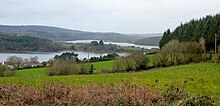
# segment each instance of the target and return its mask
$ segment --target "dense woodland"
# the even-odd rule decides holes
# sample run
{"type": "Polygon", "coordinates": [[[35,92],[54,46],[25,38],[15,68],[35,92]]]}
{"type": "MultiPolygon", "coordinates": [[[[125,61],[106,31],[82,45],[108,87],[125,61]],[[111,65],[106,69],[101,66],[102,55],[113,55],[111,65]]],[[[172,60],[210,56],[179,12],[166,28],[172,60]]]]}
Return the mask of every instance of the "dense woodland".
{"type": "Polygon", "coordinates": [[[220,42],[220,14],[216,14],[218,15],[210,16],[210,15],[200,19],[194,19],[189,22],[188,22],[184,24],[181,23],[180,27],[179,25],[172,33],[169,28],[168,30],[164,32],[163,36],[160,42],[160,48],[161,48],[166,44],[173,39],[176,39],[180,41],[180,42],[191,41],[196,41],[198,42],[200,38],[204,38],[205,39],[205,43],[206,51],[214,50],[215,40],[215,34],[217,34],[217,43],[219,46],[220,42]]]}
{"type": "Polygon", "coordinates": [[[27,51],[31,51],[46,52],[57,51],[62,50],[62,49],[61,45],[58,44],[53,42],[53,41],[45,39],[33,37],[24,36],[10,35],[4,34],[0,34],[0,51],[3,52],[12,52],[27,51]]]}

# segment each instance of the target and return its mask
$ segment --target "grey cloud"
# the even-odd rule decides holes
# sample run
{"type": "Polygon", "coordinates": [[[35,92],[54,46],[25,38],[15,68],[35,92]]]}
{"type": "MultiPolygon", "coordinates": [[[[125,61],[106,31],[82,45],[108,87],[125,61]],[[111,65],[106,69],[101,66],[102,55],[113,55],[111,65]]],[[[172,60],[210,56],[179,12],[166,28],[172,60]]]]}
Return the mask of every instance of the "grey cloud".
{"type": "Polygon", "coordinates": [[[114,32],[131,33],[143,33],[162,32],[168,28],[174,29],[178,25],[182,22],[186,22],[193,18],[199,18],[209,14],[217,14],[220,10],[220,0],[0,0],[0,24],[24,25],[28,24],[29,25],[33,24],[36,25],[45,25],[58,26],[66,28],[76,29],[90,31],[114,32]]]}

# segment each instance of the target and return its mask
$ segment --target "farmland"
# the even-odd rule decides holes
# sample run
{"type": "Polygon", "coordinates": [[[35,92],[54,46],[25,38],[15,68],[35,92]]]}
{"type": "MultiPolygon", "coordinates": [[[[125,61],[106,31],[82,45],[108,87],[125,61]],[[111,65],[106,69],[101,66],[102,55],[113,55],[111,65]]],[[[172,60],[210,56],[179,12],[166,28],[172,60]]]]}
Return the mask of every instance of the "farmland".
{"type": "MultiPolygon", "coordinates": [[[[197,64],[193,64],[177,66],[165,68],[153,69],[146,71],[139,72],[133,73],[132,72],[128,73],[105,74],[84,75],[66,76],[58,76],[50,77],[43,75],[45,69],[43,68],[28,70],[21,70],[16,72],[19,77],[1,78],[0,81],[0,85],[9,84],[14,84],[28,86],[40,87],[45,84],[64,83],[70,86],[75,85],[87,85],[91,84],[106,85],[119,85],[123,83],[133,83],[141,85],[147,85],[150,89],[155,90],[164,90],[172,86],[177,86],[175,87],[186,89],[189,93],[194,94],[203,94],[220,97],[220,64],[206,63],[201,63],[197,64]],[[22,73],[29,76],[23,77],[22,78],[22,73]],[[25,71],[31,71],[29,73],[25,71]]],[[[105,64],[109,65],[108,63],[105,64]]],[[[96,68],[99,69],[101,68],[96,68]]]]}
{"type": "Polygon", "coordinates": [[[46,68],[34,68],[32,69],[17,70],[16,72],[16,77],[35,77],[46,76],[46,68]]]}
{"type": "MultiPolygon", "coordinates": [[[[47,76],[46,72],[47,68],[32,68],[34,69],[29,69],[17,70],[16,73],[16,77],[40,77],[47,76]]],[[[97,62],[91,63],[93,64],[95,68],[95,72],[98,73],[103,69],[109,69],[109,70],[113,67],[114,59],[113,61],[109,61],[97,62]]]]}

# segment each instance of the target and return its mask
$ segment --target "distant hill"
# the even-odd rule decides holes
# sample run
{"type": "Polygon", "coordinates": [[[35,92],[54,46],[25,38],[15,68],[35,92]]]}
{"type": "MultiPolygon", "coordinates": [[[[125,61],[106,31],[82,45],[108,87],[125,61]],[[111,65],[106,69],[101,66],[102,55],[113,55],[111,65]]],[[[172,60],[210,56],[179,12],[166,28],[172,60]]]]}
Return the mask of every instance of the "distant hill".
{"type": "Polygon", "coordinates": [[[218,15],[211,16],[209,15],[203,18],[195,20],[195,19],[192,20],[184,24],[182,24],[175,29],[174,31],[170,31],[170,29],[164,32],[163,36],[160,42],[160,47],[162,47],[166,44],[173,39],[176,39],[180,41],[196,41],[198,42],[200,38],[204,38],[205,40],[205,46],[207,51],[212,50],[214,50],[215,40],[215,34],[217,34],[217,43],[219,46],[220,42],[220,14],[216,14],[218,15]]]}
{"type": "MultiPolygon", "coordinates": [[[[140,39],[135,42],[135,44],[142,45],[156,46],[159,46],[159,43],[162,37],[163,36],[158,36],[156,37],[149,37],[140,39]]],[[[162,34],[161,33],[161,35],[162,35],[162,34]]]]}
{"type": "Polygon", "coordinates": [[[110,33],[92,32],[81,31],[68,29],[60,28],[56,27],[44,26],[12,26],[0,25],[0,32],[3,33],[11,35],[15,35],[37,37],[48,39],[55,41],[80,40],[99,40],[112,41],[127,42],[131,42],[135,40],[137,40],[137,38],[143,38],[143,36],[137,35],[136,37],[135,34],[131,35],[129,35],[117,33],[110,32],[110,33]]]}
{"type": "Polygon", "coordinates": [[[58,51],[62,50],[62,49],[61,45],[53,42],[53,41],[41,38],[25,36],[21,36],[13,35],[1,34],[0,32],[0,52],[24,52],[28,51],[37,52],[49,52],[58,51]]]}

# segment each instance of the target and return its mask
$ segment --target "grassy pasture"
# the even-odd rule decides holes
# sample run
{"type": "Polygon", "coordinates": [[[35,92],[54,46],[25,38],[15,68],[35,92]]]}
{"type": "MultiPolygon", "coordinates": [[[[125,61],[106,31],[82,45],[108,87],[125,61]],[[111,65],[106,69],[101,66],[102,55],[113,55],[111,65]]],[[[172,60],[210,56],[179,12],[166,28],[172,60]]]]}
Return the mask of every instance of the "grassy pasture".
{"type": "Polygon", "coordinates": [[[115,61],[116,60],[111,60],[113,61],[109,61],[95,62],[90,64],[93,64],[95,68],[95,72],[99,72],[103,69],[107,69],[111,70],[115,61]]]}
{"type": "Polygon", "coordinates": [[[189,93],[196,94],[205,94],[220,97],[220,64],[206,63],[201,63],[197,64],[193,64],[177,66],[165,68],[154,69],[146,71],[133,73],[126,73],[104,74],[85,75],[65,76],[58,76],[50,77],[42,75],[44,69],[40,68],[35,70],[29,70],[31,73],[24,72],[24,70],[21,70],[17,72],[17,76],[19,76],[20,74],[21,77],[2,78],[0,78],[0,84],[13,84],[39,87],[45,84],[52,83],[64,83],[71,86],[72,85],[79,85],[98,84],[109,85],[111,84],[118,85],[129,82],[130,83],[134,83],[143,85],[147,85],[150,89],[155,90],[164,90],[171,86],[175,86],[177,87],[186,89],[189,93]],[[29,76],[30,77],[22,77],[22,76],[22,72],[26,74],[26,75],[30,75],[34,76],[33,77],[29,76]],[[31,75],[34,74],[34,73],[42,73],[37,76],[31,75]],[[36,71],[37,72],[32,72],[32,71],[36,71]]]}
{"type": "MultiPolygon", "coordinates": [[[[47,68],[32,68],[34,69],[29,69],[17,70],[16,73],[16,77],[38,77],[47,76],[46,72],[47,68]]],[[[115,60],[111,61],[107,61],[99,62],[90,63],[93,64],[95,68],[95,72],[99,73],[102,69],[111,69],[113,66],[115,60]]]]}
{"type": "Polygon", "coordinates": [[[34,69],[29,69],[17,70],[16,73],[16,77],[35,77],[46,76],[46,68],[32,68],[34,69]]]}

